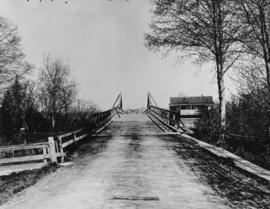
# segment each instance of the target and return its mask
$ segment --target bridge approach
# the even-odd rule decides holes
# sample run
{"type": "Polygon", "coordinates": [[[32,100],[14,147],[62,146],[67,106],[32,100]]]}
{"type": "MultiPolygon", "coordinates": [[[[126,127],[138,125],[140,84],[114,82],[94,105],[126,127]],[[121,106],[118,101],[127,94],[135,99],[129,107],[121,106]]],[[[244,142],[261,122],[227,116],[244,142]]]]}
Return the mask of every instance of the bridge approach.
{"type": "Polygon", "coordinates": [[[110,209],[133,208],[147,209],[151,208],[160,209],[216,209],[239,208],[270,208],[270,186],[265,182],[236,169],[232,163],[225,158],[215,157],[207,149],[203,149],[197,141],[191,140],[184,135],[189,131],[181,122],[181,117],[176,113],[158,107],[149,100],[146,114],[124,114],[120,117],[114,117],[112,121],[111,113],[102,113],[97,116],[108,127],[89,136],[79,147],[72,156],[72,163],[60,168],[56,172],[45,177],[36,184],[15,195],[16,196],[0,208],[7,209],[19,209],[23,208],[32,209],[75,209],[110,209]]]}

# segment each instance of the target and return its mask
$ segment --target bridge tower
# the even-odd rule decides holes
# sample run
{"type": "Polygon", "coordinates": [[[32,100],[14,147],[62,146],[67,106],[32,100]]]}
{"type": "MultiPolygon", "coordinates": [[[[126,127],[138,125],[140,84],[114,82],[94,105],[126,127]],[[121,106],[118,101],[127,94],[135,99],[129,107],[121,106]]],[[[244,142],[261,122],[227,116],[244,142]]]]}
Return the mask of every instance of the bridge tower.
{"type": "Polygon", "coordinates": [[[117,97],[112,107],[113,108],[118,107],[116,108],[122,109],[123,105],[122,100],[122,93],[120,93],[117,97]]]}
{"type": "Polygon", "coordinates": [[[147,108],[148,110],[150,106],[154,106],[158,107],[158,106],[155,100],[150,92],[148,92],[147,95],[147,108]]]}

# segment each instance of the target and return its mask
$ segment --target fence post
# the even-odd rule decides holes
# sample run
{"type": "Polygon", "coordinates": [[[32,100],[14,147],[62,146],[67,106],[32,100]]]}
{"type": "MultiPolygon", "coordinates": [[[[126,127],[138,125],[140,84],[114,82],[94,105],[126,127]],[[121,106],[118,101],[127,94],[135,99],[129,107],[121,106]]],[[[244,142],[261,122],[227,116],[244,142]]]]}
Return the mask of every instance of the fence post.
{"type": "Polygon", "coordinates": [[[61,154],[61,163],[65,163],[64,162],[65,158],[64,160],[65,156],[65,155],[62,144],[62,137],[60,137],[58,138],[59,142],[59,146],[61,154]]]}
{"type": "Polygon", "coordinates": [[[77,141],[76,137],[76,132],[73,133],[74,137],[74,141],[76,145],[77,143],[76,139],[77,141]]]}
{"type": "Polygon", "coordinates": [[[47,152],[46,145],[43,145],[42,147],[43,153],[44,163],[48,162],[47,161],[46,156],[47,156],[47,152]]]}
{"type": "Polygon", "coordinates": [[[48,138],[49,146],[50,154],[51,162],[53,163],[57,163],[56,146],[54,139],[54,137],[50,137],[48,138]]]}

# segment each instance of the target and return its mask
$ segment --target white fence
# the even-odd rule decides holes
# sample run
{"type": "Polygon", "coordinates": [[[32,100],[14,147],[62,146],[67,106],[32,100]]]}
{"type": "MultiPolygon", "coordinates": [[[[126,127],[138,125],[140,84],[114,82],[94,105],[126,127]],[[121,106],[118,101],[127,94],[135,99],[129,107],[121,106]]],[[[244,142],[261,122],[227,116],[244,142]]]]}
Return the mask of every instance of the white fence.
{"type": "MultiPolygon", "coordinates": [[[[88,136],[89,132],[85,129],[80,129],[61,135],[52,137],[48,137],[48,142],[37,143],[33,144],[25,145],[16,145],[12,146],[0,147],[0,165],[20,163],[25,163],[35,161],[56,162],[56,163],[65,161],[66,152],[70,146],[77,143],[88,136]]],[[[93,126],[92,133],[98,133],[100,132],[111,123],[114,116],[118,115],[119,117],[122,112],[122,98],[120,93],[112,108],[106,111],[97,113],[91,116],[91,120],[93,121],[93,126]],[[117,105],[116,107],[117,102],[121,102],[117,105]]]]}
{"type": "Polygon", "coordinates": [[[27,145],[16,145],[12,146],[0,147],[0,154],[1,152],[0,161],[0,165],[5,164],[18,163],[23,162],[43,160],[43,161],[47,161],[51,158],[50,154],[49,143],[47,142],[43,142],[45,143],[39,143],[27,145]],[[20,156],[20,152],[22,155],[24,156],[20,156]]]}
{"type": "Polygon", "coordinates": [[[37,161],[52,162],[63,162],[65,157],[65,152],[67,149],[67,147],[87,137],[87,132],[86,134],[82,128],[78,130],[54,137],[49,137],[47,142],[33,144],[25,145],[16,145],[10,146],[0,147],[0,165],[33,162],[37,161]]]}
{"type": "MultiPolygon", "coordinates": [[[[37,143],[33,144],[25,145],[16,145],[12,146],[0,147],[0,165],[20,163],[24,163],[38,161],[50,162],[55,163],[62,162],[65,160],[66,154],[71,145],[75,144],[87,137],[90,133],[85,129],[81,129],[74,131],[56,136],[48,137],[48,142],[37,143]]],[[[118,115],[118,117],[120,113],[117,106],[107,111],[98,113],[97,113],[91,117],[94,122],[93,132],[97,133],[101,131],[110,124],[114,116],[118,115]]]]}

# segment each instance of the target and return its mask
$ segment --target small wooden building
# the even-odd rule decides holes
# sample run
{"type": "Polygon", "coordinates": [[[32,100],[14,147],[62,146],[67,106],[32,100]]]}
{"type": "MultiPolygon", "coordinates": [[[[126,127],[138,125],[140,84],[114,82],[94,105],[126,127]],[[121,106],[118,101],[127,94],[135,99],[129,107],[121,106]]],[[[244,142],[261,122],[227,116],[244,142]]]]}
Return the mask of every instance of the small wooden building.
{"type": "Polygon", "coordinates": [[[169,109],[173,111],[180,112],[180,113],[182,120],[186,126],[194,128],[196,120],[201,117],[203,109],[204,110],[211,109],[213,106],[213,97],[211,96],[196,96],[192,97],[171,97],[170,100],[169,109]]]}

